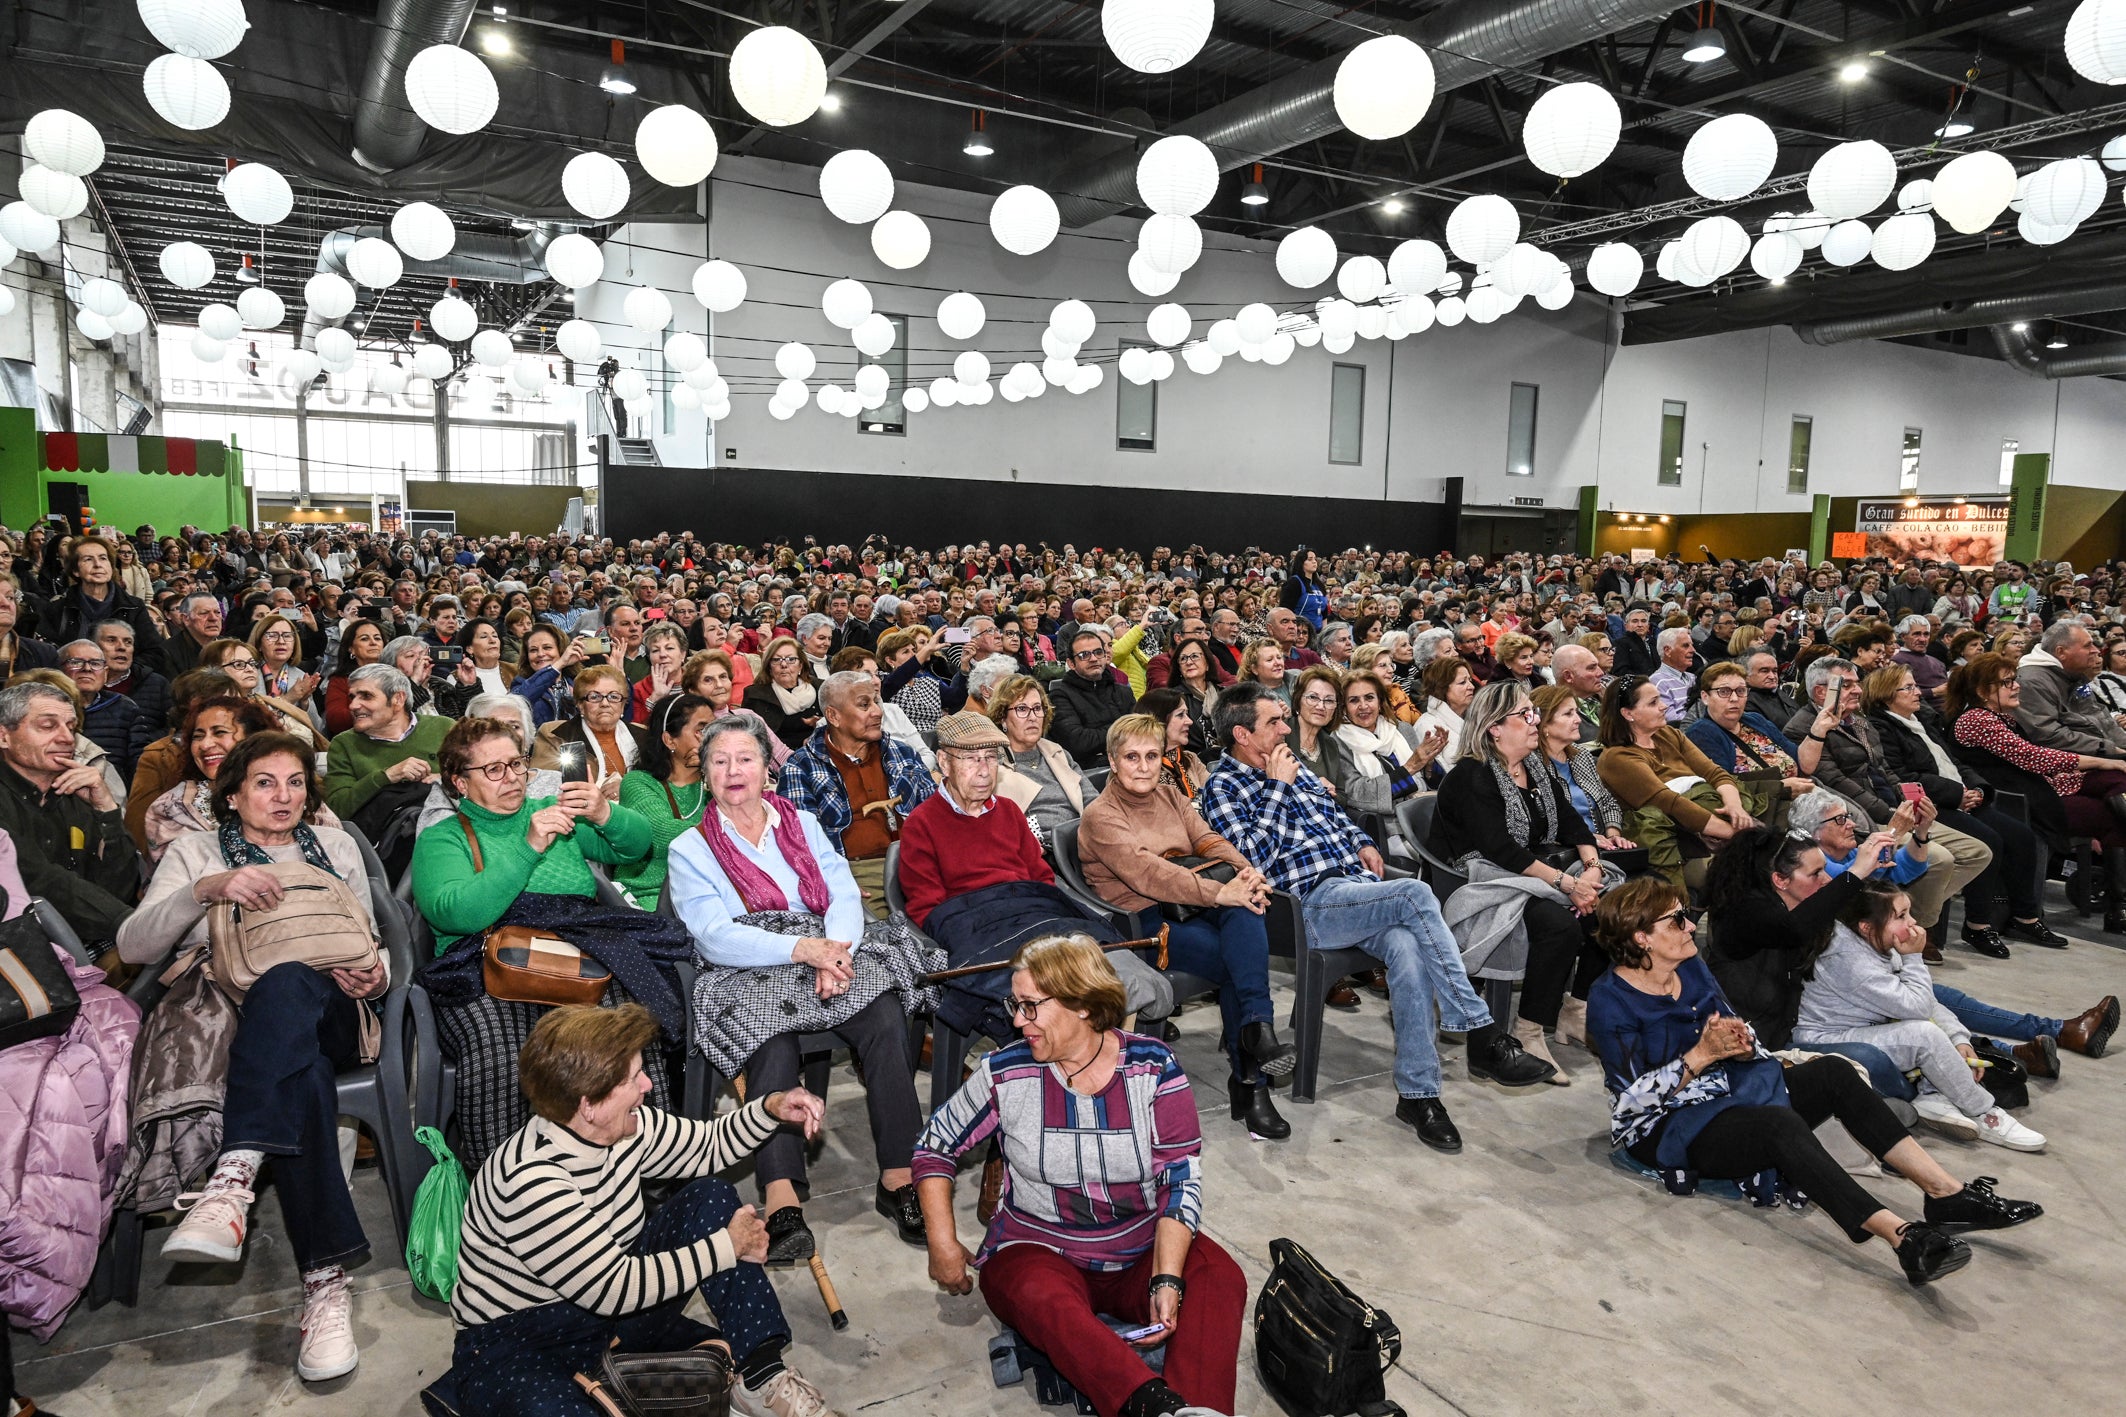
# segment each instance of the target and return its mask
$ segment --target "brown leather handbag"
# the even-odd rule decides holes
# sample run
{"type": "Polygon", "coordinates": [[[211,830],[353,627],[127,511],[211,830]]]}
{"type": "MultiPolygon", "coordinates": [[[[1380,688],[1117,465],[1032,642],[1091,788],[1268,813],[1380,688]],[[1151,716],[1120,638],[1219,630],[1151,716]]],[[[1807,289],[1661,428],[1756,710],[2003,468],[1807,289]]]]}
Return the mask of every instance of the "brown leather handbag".
{"type": "MultiPolygon", "coordinates": [[[[499,926],[486,932],[483,944],[482,973],[484,991],[493,999],[544,1006],[598,1006],[612,978],[606,967],[571,943],[527,926],[499,926]]],[[[455,814],[466,836],[475,872],[485,869],[483,855],[471,821],[462,813],[455,814]]]]}

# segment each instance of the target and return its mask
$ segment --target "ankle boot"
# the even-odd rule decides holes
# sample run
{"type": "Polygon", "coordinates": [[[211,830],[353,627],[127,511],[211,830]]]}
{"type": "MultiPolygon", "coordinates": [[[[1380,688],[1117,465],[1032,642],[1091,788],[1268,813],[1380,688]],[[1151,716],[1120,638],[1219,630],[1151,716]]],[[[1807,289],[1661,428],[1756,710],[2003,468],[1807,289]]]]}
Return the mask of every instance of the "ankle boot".
{"type": "Polygon", "coordinates": [[[1570,1085],[1571,1077],[1550,1053],[1546,1036],[1547,1031],[1542,1025],[1517,1016],[1513,1025],[1513,1035],[1528,1055],[1551,1065],[1554,1072],[1545,1080],[1554,1085],[1570,1085]]]}
{"type": "Polygon", "coordinates": [[[1926,928],[1926,942],[1923,949],[1923,960],[1929,964],[1942,963],[1944,959],[1943,948],[1946,942],[1948,927],[1948,906],[1944,904],[1941,915],[1933,925],[1926,928]]]}
{"type": "Polygon", "coordinates": [[[1587,1047],[1586,1017],[1586,1001],[1568,996],[1562,1002],[1555,1036],[1557,1043],[1587,1047]]]}
{"type": "Polygon", "coordinates": [[[2126,933],[2126,894],[2126,848],[2110,848],[2104,854],[2105,865],[2114,887],[2106,898],[2103,928],[2107,933],[2126,933]]]}
{"type": "Polygon", "coordinates": [[[1228,1088],[1232,1119],[1242,1121],[1251,1133],[1267,1140],[1281,1141],[1290,1138],[1291,1126],[1277,1111],[1271,1097],[1271,1089],[1267,1080],[1248,1084],[1237,1077],[1229,1077],[1228,1088]]]}

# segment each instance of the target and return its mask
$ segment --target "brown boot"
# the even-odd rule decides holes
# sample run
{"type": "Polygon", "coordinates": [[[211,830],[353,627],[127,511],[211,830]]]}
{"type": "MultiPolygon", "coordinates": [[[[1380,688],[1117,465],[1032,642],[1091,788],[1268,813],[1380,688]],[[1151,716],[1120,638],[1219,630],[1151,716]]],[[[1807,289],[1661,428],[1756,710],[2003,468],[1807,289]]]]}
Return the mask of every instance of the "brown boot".
{"type": "Polygon", "coordinates": [[[1359,994],[1347,981],[1340,981],[1325,995],[1324,1002],[1326,1007],[1344,1011],[1356,1010],[1359,1005],[1359,994]]]}
{"type": "Polygon", "coordinates": [[[1941,918],[1932,926],[1926,928],[1926,940],[1923,950],[1923,961],[1929,964],[1939,964],[1944,962],[1943,947],[1946,941],[1947,931],[1947,910],[1945,905],[1941,918]]]}
{"type": "Polygon", "coordinates": [[[2096,1006],[2065,1022],[2057,1038],[2059,1047],[2093,1058],[2101,1057],[2120,1021],[2120,1005],[2116,996],[2105,996],[2096,1006]]]}
{"type": "Polygon", "coordinates": [[[2053,1038],[2041,1036],[2026,1042],[2016,1044],[2009,1050],[2014,1058],[2023,1065],[2032,1078],[2056,1079],[2059,1075],[2058,1046],[2053,1038]]]}

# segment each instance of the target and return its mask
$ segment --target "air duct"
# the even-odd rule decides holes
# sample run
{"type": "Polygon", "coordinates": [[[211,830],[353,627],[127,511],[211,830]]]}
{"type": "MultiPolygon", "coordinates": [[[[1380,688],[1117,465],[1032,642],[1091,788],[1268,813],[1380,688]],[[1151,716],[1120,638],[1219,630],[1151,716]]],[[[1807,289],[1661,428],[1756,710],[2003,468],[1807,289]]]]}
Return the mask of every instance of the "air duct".
{"type": "Polygon", "coordinates": [[[2048,352],[2038,348],[2036,335],[2027,329],[2018,330],[2011,325],[1995,325],[1989,330],[2004,362],[2033,377],[2055,379],[2126,374],[2126,339],[2085,345],[2058,352],[2048,352]]]}
{"type": "Polygon", "coordinates": [[[387,172],[409,165],[419,154],[428,128],[406,100],[405,73],[415,55],[434,45],[458,45],[469,24],[476,0],[379,0],[371,49],[355,92],[352,157],[372,171],[387,172]]]}
{"type": "MultiPolygon", "coordinates": [[[[1432,59],[1439,94],[1475,82],[1503,67],[1526,65],[1639,24],[1664,18],[1674,11],[1672,0],[1461,0],[1398,30],[1424,47],[1432,59]]],[[[1166,131],[1198,138],[1213,150],[1222,172],[1341,130],[1333,99],[1334,81],[1344,55],[1339,53],[1193,116],[1166,131]]],[[[1141,203],[1135,188],[1136,149],[1132,146],[1117,152],[1108,146],[1065,167],[1050,181],[1066,227],[1081,227],[1141,203]]]]}
{"type": "MultiPolygon", "coordinates": [[[[524,285],[548,279],[542,258],[559,228],[545,224],[512,238],[476,233],[460,233],[451,252],[439,261],[404,260],[405,274],[503,284],[524,285]]],[[[327,233],[320,243],[315,270],[348,276],[347,256],[356,242],[369,236],[389,240],[385,227],[348,227],[327,233]]],[[[307,311],[299,344],[313,348],[315,336],[326,323],[307,311]]]]}
{"type": "Polygon", "coordinates": [[[1985,325],[2000,326],[2029,320],[2089,314],[2126,308],[2126,280],[2115,278],[2050,289],[1977,299],[1953,300],[1870,316],[1802,322],[1792,328],[1805,343],[1824,346],[1866,339],[1896,338],[1985,325]]]}

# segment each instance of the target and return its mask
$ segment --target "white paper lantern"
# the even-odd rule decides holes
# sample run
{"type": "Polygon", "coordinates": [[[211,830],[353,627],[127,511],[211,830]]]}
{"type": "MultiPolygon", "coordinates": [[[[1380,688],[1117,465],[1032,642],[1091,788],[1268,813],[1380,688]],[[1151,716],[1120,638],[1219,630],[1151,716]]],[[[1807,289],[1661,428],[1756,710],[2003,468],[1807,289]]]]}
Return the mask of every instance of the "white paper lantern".
{"type": "MultiPolygon", "coordinates": [[[[195,331],[189,345],[194,358],[203,363],[218,363],[226,356],[227,344],[213,338],[202,331],[195,331]]],[[[93,340],[108,340],[115,333],[107,320],[84,311],[77,315],[77,326],[85,336],[93,340]]]]}
{"type": "Polygon", "coordinates": [[[1201,50],[1213,24],[1213,0],[1104,0],[1101,9],[1101,29],[1108,47],[1123,64],[1140,73],[1167,74],[1187,64],[1201,50]]]}
{"type": "Polygon", "coordinates": [[[337,273],[321,272],[310,277],[305,284],[305,301],[308,309],[322,321],[331,322],[342,318],[352,311],[358,297],[351,283],[337,273]]]}
{"type": "Polygon", "coordinates": [[[455,371],[455,361],[449,349],[443,345],[432,343],[424,343],[415,348],[412,361],[412,369],[416,375],[435,381],[447,380],[455,371]]]}
{"type": "Polygon", "coordinates": [[[827,320],[838,328],[852,330],[873,312],[872,295],[864,284],[852,278],[843,278],[830,283],[822,295],[821,308],[827,320]]]}
{"type": "Polygon", "coordinates": [[[1431,297],[1421,294],[1403,296],[1395,308],[1395,318],[1410,335],[1422,334],[1435,323],[1436,315],[1435,304],[1431,297]]]}
{"type": "Polygon", "coordinates": [[[1061,337],[1080,347],[1090,339],[1096,327],[1096,318],[1090,306],[1080,299],[1068,299],[1057,304],[1052,310],[1049,325],[1061,337]]]}
{"type": "Polygon", "coordinates": [[[595,221],[602,221],[620,212],[630,199],[630,184],[625,170],[619,162],[602,152],[582,152],[572,157],[562,170],[562,188],[564,197],[575,211],[595,221]]]}
{"type": "Polygon", "coordinates": [[[408,104],[427,125],[448,134],[463,135],[483,129],[495,116],[500,96],[493,74],[474,54],[454,44],[438,44],[422,50],[409,62],[404,79],[408,104]]]}
{"type": "Polygon", "coordinates": [[[727,393],[723,398],[713,401],[705,401],[703,410],[708,421],[712,424],[720,423],[731,416],[732,407],[727,393]]]}
{"type": "MultiPolygon", "coordinates": [[[[1356,331],[1359,337],[1370,340],[1382,338],[1386,333],[1388,318],[1386,310],[1376,304],[1356,308],[1356,331]]],[[[1270,342],[1265,342],[1266,350],[1270,342]]]]}
{"type": "Polygon", "coordinates": [[[1621,134],[1622,114],[1615,98],[1597,84],[1578,81],[1549,88],[1538,97],[1527,113],[1522,133],[1524,145],[1535,167],[1554,176],[1573,178],[1594,169],[1612,153],[1621,134]]]}
{"type": "Polygon", "coordinates": [[[1520,226],[1518,215],[1511,203],[1501,196],[1486,193],[1468,197],[1457,204],[1450,213],[1446,229],[1448,246],[1458,258],[1473,265],[1487,265],[1501,258],[1519,238],[1520,226]]]}
{"type": "Polygon", "coordinates": [[[1927,179],[1918,179],[1902,185],[1897,194],[1897,206],[1901,212],[1930,211],[1933,205],[1933,183],[1927,179]]]}
{"type": "Polygon", "coordinates": [[[919,414],[927,411],[930,406],[930,398],[925,390],[918,388],[910,388],[903,391],[900,399],[903,410],[909,414],[919,414]]]}
{"type": "Polygon", "coordinates": [[[450,343],[461,343],[474,337],[479,327],[477,312],[471,304],[453,293],[440,299],[429,308],[429,327],[441,339],[450,343]]]}
{"type": "Polygon", "coordinates": [[[561,285],[578,290],[591,286],[603,277],[605,261],[602,251],[595,241],[577,232],[566,232],[554,237],[543,254],[543,265],[549,277],[561,285]]]}
{"type": "Polygon", "coordinates": [[[211,302],[200,309],[197,322],[198,328],[210,338],[219,341],[226,342],[239,336],[242,331],[242,320],[235,308],[223,302],[211,302]]]}
{"type": "Polygon", "coordinates": [[[763,26],[745,35],[731,51],[728,74],[732,94],[746,111],[763,124],[784,128],[812,118],[825,94],[827,80],[824,62],[812,42],[794,29],[783,26],[763,26]]]}
{"type": "Polygon", "coordinates": [[[1178,275],[1190,269],[1200,257],[1202,249],[1202,234],[1194,219],[1186,216],[1155,214],[1146,220],[1139,231],[1138,247],[1154,270],[1167,274],[1178,275]]]}
{"type": "Polygon", "coordinates": [[[1792,236],[1783,232],[1774,232],[1760,237],[1752,247],[1750,255],[1751,267],[1756,274],[1769,281],[1776,282],[1783,281],[1797,269],[1804,254],[1799,242],[1792,236]]]}
{"type": "Polygon", "coordinates": [[[865,364],[857,370],[854,380],[854,387],[859,394],[868,399],[876,397],[882,399],[890,388],[890,377],[887,370],[876,364],[865,364]]]}
{"type": "MultiPolygon", "coordinates": [[[[315,349],[320,359],[327,367],[338,366],[342,369],[351,365],[357,350],[356,342],[352,333],[341,327],[328,327],[318,331],[315,338],[315,349]]],[[[202,329],[206,330],[202,311],[202,329]]]]}
{"type": "Polygon", "coordinates": [[[106,277],[92,277],[83,282],[78,297],[78,305],[93,311],[108,320],[128,303],[129,298],[123,285],[106,277]]]}
{"type": "Polygon", "coordinates": [[[1811,168],[1807,189],[1811,204],[1821,214],[1834,221],[1858,217],[1873,211],[1889,197],[1896,184],[1896,162],[1887,148],[1874,140],[1861,140],[1839,144],[1826,151],[1811,168]]]}
{"type": "Polygon", "coordinates": [[[942,332],[949,338],[962,341],[971,339],[979,333],[986,321],[986,310],[980,298],[964,290],[947,295],[940,303],[936,313],[936,320],[942,332]]]}
{"type": "Polygon", "coordinates": [[[389,224],[392,240],[406,257],[419,261],[439,261],[453,249],[456,235],[454,223],[440,208],[426,202],[413,202],[400,207],[389,224]]]}
{"type": "Polygon", "coordinates": [[[263,285],[248,285],[236,294],[236,313],[244,323],[244,329],[278,329],[287,317],[287,304],[263,285]]]}
{"type": "Polygon", "coordinates": [[[135,335],[144,331],[148,323],[146,311],[136,302],[129,300],[118,312],[107,318],[115,333],[122,335],[135,335]]]}
{"type": "Polygon", "coordinates": [[[698,370],[708,361],[707,349],[701,337],[686,331],[675,331],[664,341],[663,350],[666,363],[673,369],[682,374],[698,370]]]}
{"type": "Polygon", "coordinates": [[[649,390],[646,377],[641,370],[634,368],[623,368],[616,373],[612,381],[612,388],[624,403],[632,404],[647,399],[649,390]]]}
{"type": "Polygon", "coordinates": [[[2033,173],[2024,193],[2023,213],[2044,226],[2077,225],[2095,212],[2101,204],[2107,185],[2102,167],[2094,158],[2076,157],[2057,160],[2046,164],[2033,173]]]}
{"type": "Polygon", "coordinates": [[[2064,38],[2065,55],[2075,71],[2097,84],[2114,85],[2126,82],[2126,5],[2117,0],[2083,0],[2069,19],[2064,38]]]}
{"type": "Polygon", "coordinates": [[[1518,242],[1491,268],[1492,281],[1507,299],[1516,299],[1531,294],[1541,285],[1547,284],[1555,274],[1554,260],[1547,252],[1526,242],[1518,242]]]}
{"type": "Polygon", "coordinates": [[[1150,381],[1150,373],[1148,352],[1141,347],[1129,346],[1121,350],[1116,366],[1119,376],[1131,383],[1140,386],[1150,381]]]}
{"type": "Polygon", "coordinates": [[[1136,186],[1142,203],[1153,213],[1193,217],[1209,204],[1217,189],[1219,173],[1216,158],[1204,143],[1193,137],[1177,134],[1164,137],[1151,144],[1137,161],[1136,186]]]}
{"type": "MultiPolygon", "coordinates": [[[[489,328],[478,331],[471,339],[470,351],[475,361],[488,368],[501,368],[507,365],[515,353],[513,343],[506,333],[499,329],[489,328]]],[[[624,398],[632,396],[623,394],[624,398]]]]}
{"type": "Polygon", "coordinates": [[[1385,267],[1378,259],[1369,255],[1361,255],[1346,259],[1338,273],[1337,284],[1339,292],[1347,299],[1361,303],[1367,302],[1379,297],[1388,280],[1385,267]]]}
{"type": "Polygon", "coordinates": [[[1041,372],[1044,381],[1054,387],[1065,387],[1080,367],[1074,358],[1060,357],[1051,357],[1043,361],[1041,372]]]}
{"type": "MultiPolygon", "coordinates": [[[[2126,172],[2126,134],[2107,141],[2101,152],[2100,159],[2107,170],[2114,172],[2126,172]]],[[[55,165],[47,161],[46,165],[55,165]]]]}
{"type": "Polygon", "coordinates": [[[408,382],[408,372],[404,366],[396,362],[375,366],[370,372],[369,385],[372,392],[394,398],[404,393],[408,382]]]}
{"type": "Polygon", "coordinates": [[[87,208],[88,192],[86,184],[81,178],[30,163],[22,168],[18,181],[19,196],[35,210],[58,221],[64,222],[80,215],[87,208]]]}
{"type": "Polygon", "coordinates": [[[768,407],[768,413],[778,421],[786,421],[795,415],[796,409],[775,400],[770,400],[768,407]]]}
{"type": "Polygon", "coordinates": [[[1657,255],[1655,266],[1657,277],[1665,281],[1673,281],[1681,279],[1678,273],[1678,258],[1680,251],[1680,240],[1672,239],[1663,244],[1657,255]]]}
{"type": "Polygon", "coordinates": [[[714,167],[720,151],[712,126],[700,113],[683,104],[670,104],[653,109],[639,121],[635,136],[636,157],[648,175],[661,184],[677,187],[693,187],[703,181],[714,167]]]}
{"type": "Polygon", "coordinates": [[[691,368],[681,371],[680,376],[682,382],[703,393],[705,399],[713,399],[719,391],[727,390],[728,385],[717,369],[713,360],[705,358],[691,368]]]}
{"type": "Polygon", "coordinates": [[[995,387],[986,380],[969,387],[963,387],[960,397],[963,403],[973,406],[985,406],[995,398],[995,387]]]}
{"type": "Polygon", "coordinates": [[[1158,344],[1169,347],[1181,344],[1189,338],[1192,328],[1192,319],[1186,307],[1176,303],[1163,303],[1153,308],[1146,320],[1146,333],[1158,344]]]}
{"type": "MultiPolygon", "coordinates": [[[[1325,334],[1356,334],[1358,327],[1358,309],[1351,301],[1333,297],[1324,299],[1316,304],[1316,321],[1325,334]]],[[[1250,342],[1260,342],[1243,335],[1250,342]]]]}
{"type": "Polygon", "coordinates": [[[31,161],[57,172],[85,178],[99,168],[105,158],[105,145],[99,132],[91,122],[68,110],[55,108],[36,113],[28,120],[23,137],[24,152],[31,161]]]}
{"type": "Polygon", "coordinates": [[[1240,341],[1244,344],[1260,344],[1267,340],[1276,332],[1278,320],[1277,312],[1266,303],[1254,302],[1242,307],[1237,313],[1234,320],[1240,341]]]}
{"type": "Polygon", "coordinates": [[[2034,221],[2027,211],[2019,216],[2017,227],[2018,233],[2027,243],[2039,246],[2050,246],[2063,241],[2074,233],[2077,228],[2071,224],[2051,225],[2034,221]]]}
{"type": "Polygon", "coordinates": [[[1182,359],[1189,369],[1198,375],[1207,376],[1216,372],[1223,362],[1223,356],[1204,342],[1188,346],[1183,350],[1182,359]]]}
{"type": "Polygon", "coordinates": [[[1871,239],[1871,255],[1876,264],[1890,271],[1903,271],[1919,265],[1932,254],[1936,241],[1936,231],[1932,215],[1919,212],[1906,212],[1891,216],[1877,227],[1871,239]]]}
{"type": "Polygon", "coordinates": [[[1538,304],[1546,310],[1555,311],[1564,309],[1574,298],[1573,288],[1568,281],[1551,286],[1537,292],[1535,298],[1538,304]]]}
{"type": "Polygon", "coordinates": [[[0,285],[0,317],[12,313],[16,305],[16,298],[12,289],[4,285],[0,285]]]}
{"type": "Polygon", "coordinates": [[[359,285],[375,289],[389,288],[401,279],[404,269],[403,258],[395,246],[379,238],[365,237],[356,241],[348,252],[346,259],[348,272],[359,285]]]}
{"type": "Polygon", "coordinates": [[[2017,178],[2013,163],[1996,151],[1966,153],[1950,161],[1933,177],[1933,211],[1959,233],[1969,235],[1984,231],[1996,221],[2016,194],[2017,178]]]}
{"type": "Polygon", "coordinates": [[[986,355],[977,350],[967,350],[960,353],[954,360],[953,371],[955,379],[963,385],[972,386],[985,381],[990,375],[991,365],[986,355]]]}
{"type": "Polygon", "coordinates": [[[882,356],[893,346],[895,335],[893,323],[887,316],[874,312],[852,330],[852,342],[861,353],[874,358],[882,356]]]}
{"type": "MultiPolygon", "coordinates": [[[[1504,314],[1505,297],[1496,287],[1481,285],[1471,291],[1465,303],[1469,320],[1486,325],[1496,322],[1504,314]]],[[[1362,328],[1361,335],[1366,334],[1362,328]]]]}
{"type": "Polygon", "coordinates": [[[1833,224],[1819,213],[1812,211],[1788,218],[1786,229],[1801,245],[1805,251],[1818,249],[1833,224]]]}
{"type": "Polygon", "coordinates": [[[1638,250],[1627,243],[1611,242],[1596,247],[1590,254],[1586,266],[1587,283],[1597,292],[1615,298],[1628,297],[1635,289],[1644,275],[1644,261],[1638,250]]]}
{"type": "Polygon", "coordinates": [[[195,131],[213,128],[226,117],[230,106],[230,93],[226,80],[210,62],[174,54],[164,54],[149,63],[143,75],[143,92],[156,113],[175,127],[195,131]]]}
{"type": "Polygon", "coordinates": [[[1298,289],[1311,289],[1329,279],[1336,272],[1338,253],[1333,237],[1323,229],[1310,225],[1294,229],[1280,239],[1276,249],[1275,262],[1278,274],[1287,284],[1298,289]]]}
{"type": "Polygon", "coordinates": [[[1753,115],[1739,113],[1720,116],[1698,127],[1686,145],[1682,165],[1686,183],[1699,195],[1715,201],[1736,201],[1756,190],[1770,174],[1778,156],[1777,139],[1768,124],[1753,115]]]}
{"type": "Polygon", "coordinates": [[[1140,249],[1132,252],[1127,263],[1127,275],[1131,285],[1140,293],[1155,299],[1163,298],[1178,286],[1180,275],[1163,272],[1156,269],[1145,252],[1140,249]]]}
{"type": "Polygon", "coordinates": [[[294,194],[286,178],[276,170],[263,163],[243,163],[227,172],[222,182],[222,194],[231,211],[242,221],[251,225],[274,225],[286,219],[292,210],[294,194]]]}
{"type": "MultiPolygon", "coordinates": [[[[322,360],[314,351],[297,347],[281,358],[279,365],[280,378],[284,384],[301,395],[306,395],[323,370],[322,360]]],[[[443,372],[449,373],[449,361],[446,354],[443,372]]]]}
{"type": "Polygon", "coordinates": [[[230,53],[240,42],[248,26],[242,0],[137,0],[137,10],[150,33],[166,48],[180,55],[200,59],[218,59],[230,53]]]}
{"type": "Polygon", "coordinates": [[[1686,284],[1705,286],[1734,270],[1749,253],[1750,242],[1745,229],[1733,218],[1717,215],[1695,221],[1681,236],[1676,261],[1676,276],[1686,284]]]}
{"type": "MultiPolygon", "coordinates": [[[[1441,327],[1450,328],[1458,326],[1468,318],[1466,304],[1460,296],[1447,296],[1437,301],[1435,309],[1436,321],[1441,327]]],[[[1325,335],[1323,348],[1328,349],[1329,341],[1325,335]]],[[[1345,348],[1350,348],[1347,341],[1345,348]]]]}
{"type": "Polygon", "coordinates": [[[670,324],[673,312],[670,300],[661,289],[650,286],[639,286],[629,291],[623,303],[623,315],[633,329],[646,335],[658,335],[670,324]]]}
{"type": "Polygon", "coordinates": [[[862,149],[849,149],[833,154],[821,168],[818,183],[822,201],[837,219],[852,224],[866,224],[876,221],[890,209],[894,193],[894,180],[886,164],[873,153],[862,149]]]}
{"type": "Polygon", "coordinates": [[[1235,319],[1227,318],[1214,321],[1206,331],[1205,342],[1223,357],[1229,357],[1237,353],[1243,342],[1235,319]]]}
{"type": "Polygon", "coordinates": [[[1052,196],[1039,187],[1021,184],[1007,189],[997,197],[990,210],[989,223],[993,237],[1004,249],[1018,255],[1031,255],[1048,248],[1060,230],[1060,212],[1052,196]]]}
{"type": "Polygon", "coordinates": [[[1437,244],[1428,240],[1404,240],[1392,251],[1387,263],[1388,280],[1400,291],[1414,293],[1434,290],[1447,271],[1447,255],[1437,244]]]}
{"type": "Polygon", "coordinates": [[[1847,219],[1834,224],[1824,236],[1821,246],[1822,257],[1833,264],[1843,267],[1849,267],[1866,258],[1872,248],[1873,232],[1866,223],[1855,219],[1847,219]]]}
{"type": "Polygon", "coordinates": [[[741,269],[732,263],[721,259],[712,259],[703,263],[693,275],[691,284],[696,299],[710,312],[725,313],[737,308],[747,297],[747,281],[741,269]]]}
{"type": "Polygon", "coordinates": [[[1346,52],[1337,69],[1333,87],[1333,104],[1343,126],[1361,137],[1378,141],[1397,137],[1413,128],[1423,117],[1434,96],[1435,76],[1431,60],[1416,43],[1400,35],[1382,35],[1365,41],[1346,52]]]}
{"type": "Polygon", "coordinates": [[[926,260],[931,248],[931,234],[927,225],[918,215],[905,210],[894,210],[885,214],[873,225],[870,238],[874,254],[884,265],[897,270],[911,269],[926,260]]]}
{"type": "Polygon", "coordinates": [[[953,379],[945,376],[940,376],[932,380],[928,390],[932,405],[940,409],[951,408],[960,401],[959,387],[953,379]]]}
{"type": "Polygon", "coordinates": [[[1461,293],[1465,282],[1462,273],[1450,270],[1442,279],[1440,283],[1436,288],[1436,293],[1440,295],[1455,295],[1461,293]]]}
{"type": "Polygon", "coordinates": [[[1146,351],[1146,367],[1152,381],[1163,381],[1171,377],[1176,367],[1174,358],[1170,352],[1162,349],[1146,351]]]}
{"type": "MultiPolygon", "coordinates": [[[[82,336],[92,342],[101,342],[111,340],[116,332],[111,322],[104,317],[86,309],[79,309],[74,316],[75,326],[82,336]]],[[[226,347],[223,342],[213,339],[202,332],[195,331],[191,344],[194,357],[202,362],[215,363],[223,357],[226,347]]]]}
{"type": "Polygon", "coordinates": [[[590,322],[579,318],[572,318],[561,325],[556,332],[555,343],[558,350],[567,358],[576,364],[595,365],[603,354],[602,337],[597,327],[590,322]]]}
{"type": "Polygon", "coordinates": [[[806,344],[792,341],[779,346],[774,357],[775,369],[785,379],[808,380],[816,370],[816,357],[806,344]]]}
{"type": "Polygon", "coordinates": [[[1103,366],[1096,364],[1082,365],[1066,387],[1074,395],[1082,395],[1090,392],[1099,387],[1104,378],[1103,366]]]}

